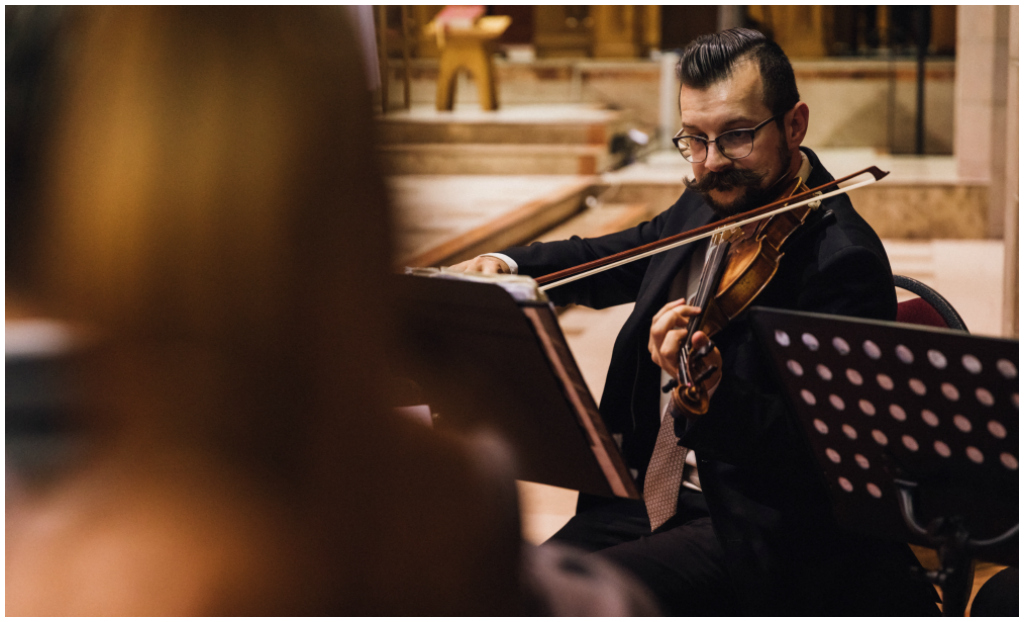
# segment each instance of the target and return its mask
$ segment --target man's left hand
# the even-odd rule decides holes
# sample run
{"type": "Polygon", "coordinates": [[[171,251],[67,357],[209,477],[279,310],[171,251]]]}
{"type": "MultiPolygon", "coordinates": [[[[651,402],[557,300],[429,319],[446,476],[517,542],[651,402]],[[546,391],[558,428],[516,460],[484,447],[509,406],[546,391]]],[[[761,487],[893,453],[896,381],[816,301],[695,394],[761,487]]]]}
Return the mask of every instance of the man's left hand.
{"type": "MultiPolygon", "coordinates": [[[[664,305],[653,317],[648,347],[653,362],[660,367],[673,378],[679,379],[679,353],[688,334],[687,326],[691,317],[699,313],[701,309],[687,304],[683,298],[664,305]]],[[[709,394],[714,391],[721,379],[722,358],[717,348],[713,348],[698,368],[702,369],[714,365],[716,370],[710,377],[704,380],[702,384],[709,394]]],[[[701,331],[696,331],[693,336],[691,352],[696,352],[711,343],[710,338],[701,331]]]]}

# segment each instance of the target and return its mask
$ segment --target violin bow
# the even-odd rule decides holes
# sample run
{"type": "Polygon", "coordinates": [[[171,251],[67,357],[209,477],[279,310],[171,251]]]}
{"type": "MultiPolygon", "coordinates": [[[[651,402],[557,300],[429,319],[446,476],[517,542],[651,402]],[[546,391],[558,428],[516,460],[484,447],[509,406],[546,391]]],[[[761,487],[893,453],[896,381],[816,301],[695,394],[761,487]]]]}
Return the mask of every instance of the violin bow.
{"type": "Polygon", "coordinates": [[[717,233],[736,228],[818,201],[849,192],[855,189],[875,183],[890,173],[872,166],[809,190],[727,218],[641,246],[536,278],[540,290],[545,291],[578,280],[709,237],[717,233]],[[869,179],[825,193],[825,189],[833,187],[864,175],[871,175],[869,179]]]}

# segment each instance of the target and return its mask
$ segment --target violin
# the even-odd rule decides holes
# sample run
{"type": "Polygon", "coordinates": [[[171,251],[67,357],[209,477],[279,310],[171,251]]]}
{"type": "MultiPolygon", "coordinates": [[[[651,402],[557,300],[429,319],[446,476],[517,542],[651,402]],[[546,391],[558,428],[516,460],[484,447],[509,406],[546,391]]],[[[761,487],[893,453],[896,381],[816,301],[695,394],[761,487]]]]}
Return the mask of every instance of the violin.
{"type": "Polygon", "coordinates": [[[780,199],[761,207],[636,248],[537,278],[541,291],[555,287],[711,236],[711,249],[704,266],[694,305],[701,308],[700,313],[691,317],[687,326],[687,336],[679,350],[679,377],[668,387],[672,392],[672,404],[678,414],[690,418],[707,412],[710,399],[708,385],[718,368],[708,362],[715,345],[709,343],[695,353],[692,338],[697,330],[712,338],[748,307],[774,276],[784,253],[782,248],[786,241],[807,222],[809,215],[826,199],[878,181],[889,174],[874,166],[809,190],[799,177],[787,183],[780,199]],[[870,174],[870,179],[839,188],[839,184],[870,174]]]}
{"type": "MultiPolygon", "coordinates": [[[[718,370],[717,366],[706,364],[706,358],[713,350],[713,343],[693,352],[693,335],[699,330],[711,338],[748,307],[755,297],[765,288],[777,271],[783,254],[782,246],[807,220],[811,213],[821,205],[819,200],[712,236],[710,255],[704,265],[696,297],[692,304],[700,308],[700,312],[688,319],[687,335],[679,349],[679,376],[672,392],[672,404],[680,414],[691,417],[705,413],[709,406],[710,396],[705,382],[718,370]]],[[[781,195],[786,198],[809,190],[800,178],[795,178],[781,195]]]]}

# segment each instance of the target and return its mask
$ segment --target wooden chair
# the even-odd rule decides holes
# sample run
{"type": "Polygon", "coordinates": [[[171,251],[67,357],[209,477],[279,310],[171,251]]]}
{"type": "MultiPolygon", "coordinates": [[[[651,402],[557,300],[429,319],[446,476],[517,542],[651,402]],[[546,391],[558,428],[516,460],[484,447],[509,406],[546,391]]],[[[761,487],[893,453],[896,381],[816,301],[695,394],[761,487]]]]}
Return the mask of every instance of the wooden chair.
{"type": "Polygon", "coordinates": [[[508,16],[497,16],[479,17],[484,7],[447,7],[426,27],[426,31],[437,36],[441,54],[436,97],[436,109],[442,111],[453,110],[457,76],[460,69],[466,69],[476,81],[481,108],[492,112],[497,109],[498,103],[494,67],[492,58],[494,41],[503,34],[512,21],[508,16]]]}

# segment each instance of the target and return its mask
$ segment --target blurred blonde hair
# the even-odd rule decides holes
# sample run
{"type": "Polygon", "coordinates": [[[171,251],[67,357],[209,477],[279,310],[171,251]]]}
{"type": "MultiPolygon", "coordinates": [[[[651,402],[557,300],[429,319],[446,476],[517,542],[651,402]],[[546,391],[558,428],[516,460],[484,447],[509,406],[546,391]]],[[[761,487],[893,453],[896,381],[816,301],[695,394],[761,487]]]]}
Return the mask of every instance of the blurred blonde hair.
{"type": "Polygon", "coordinates": [[[369,94],[360,73],[356,47],[340,9],[115,7],[82,9],[73,24],[57,93],[56,125],[44,154],[41,195],[27,292],[49,313],[94,330],[100,343],[132,352],[132,365],[155,366],[172,413],[161,413],[159,425],[196,439],[280,453],[316,424],[306,418],[373,406],[381,364],[386,307],[383,302],[390,247],[386,194],[374,159],[369,94]]]}
{"type": "Polygon", "coordinates": [[[54,59],[52,109],[38,126],[40,162],[30,168],[37,185],[18,195],[32,198],[18,221],[16,253],[8,249],[8,274],[40,313],[78,326],[94,340],[79,368],[82,427],[95,431],[94,457],[46,489],[13,496],[8,477],[7,558],[8,612],[62,614],[512,614],[521,610],[518,513],[510,474],[481,468],[497,454],[396,419],[384,406],[388,338],[390,247],[387,196],[375,162],[369,97],[342,10],[322,7],[75,7],[69,11],[54,59]]]}

